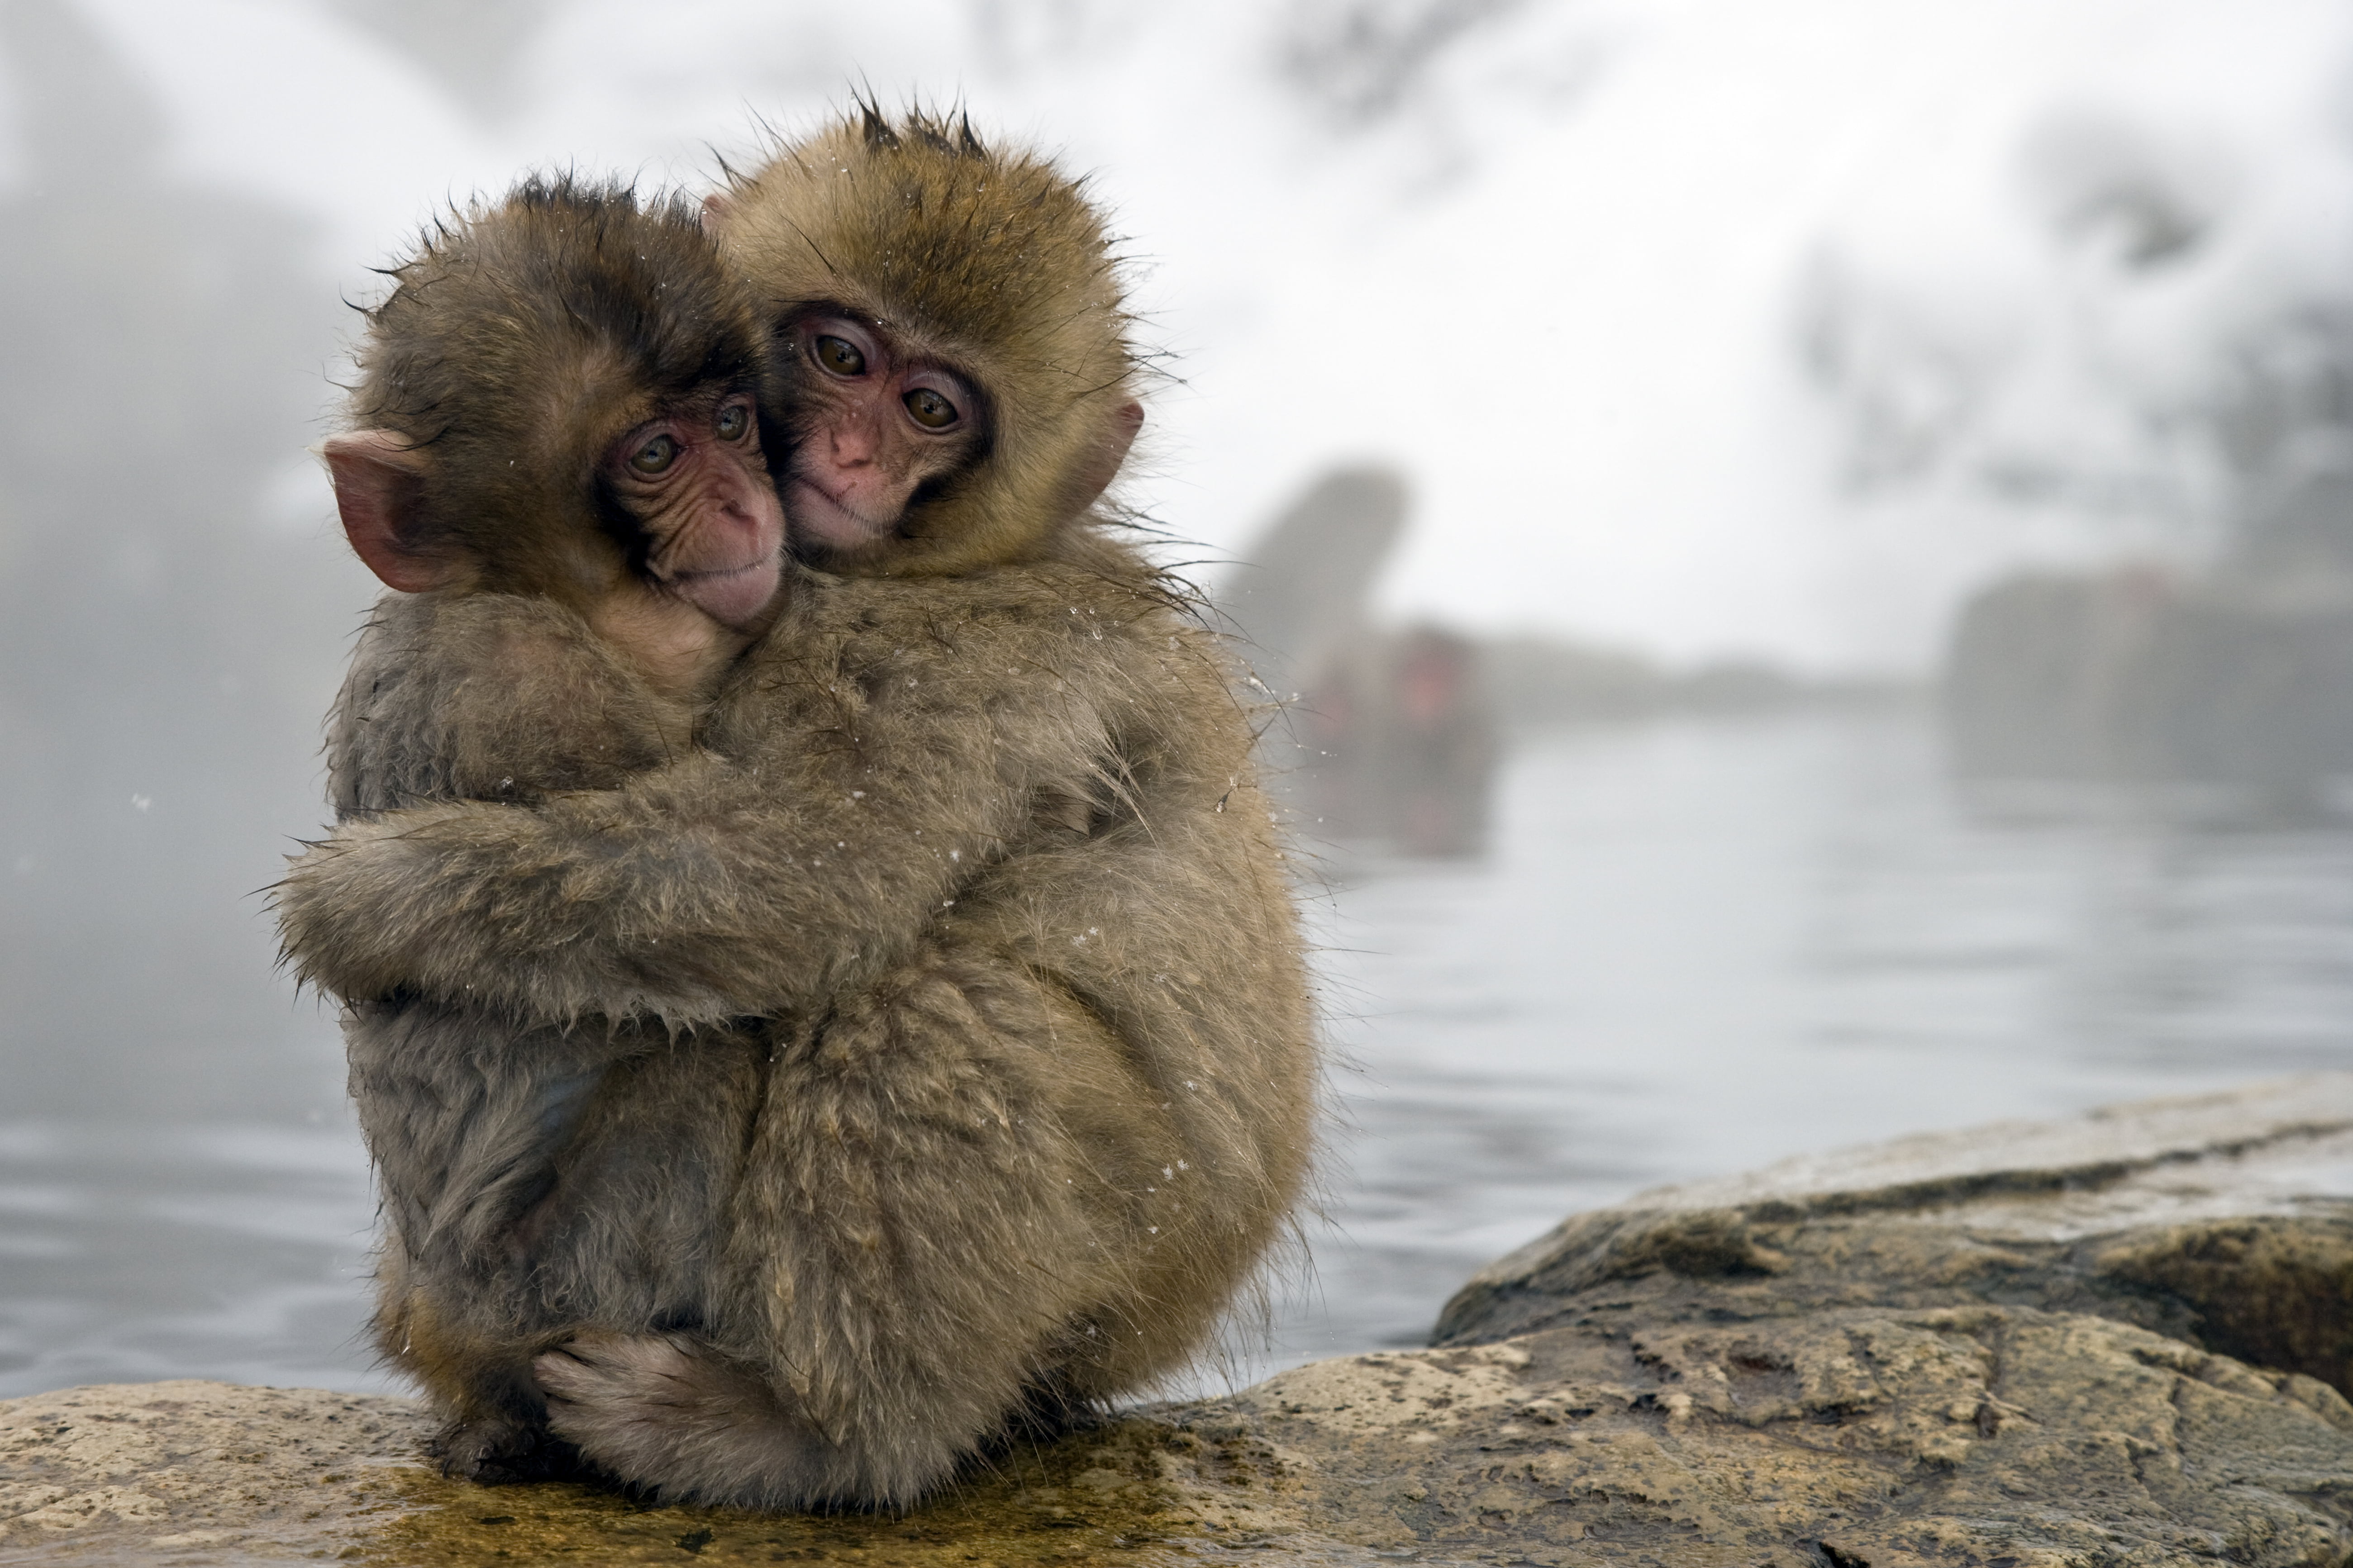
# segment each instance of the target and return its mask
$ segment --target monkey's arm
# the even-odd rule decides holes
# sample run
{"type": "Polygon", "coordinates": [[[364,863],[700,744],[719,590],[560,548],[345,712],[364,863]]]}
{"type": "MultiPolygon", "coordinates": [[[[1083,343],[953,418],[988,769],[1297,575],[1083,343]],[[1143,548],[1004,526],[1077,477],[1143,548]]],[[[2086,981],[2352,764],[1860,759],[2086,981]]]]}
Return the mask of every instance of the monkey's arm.
{"type": "Polygon", "coordinates": [[[888,963],[1017,823],[1019,804],[997,784],[984,755],[934,787],[854,796],[839,785],[796,798],[759,773],[709,757],[672,764],[619,790],[556,796],[534,807],[451,801],[352,822],[297,859],[277,891],[283,943],[303,979],[347,999],[376,998],[405,988],[539,1019],[655,1016],[681,1025],[777,1010],[828,990],[862,967],[888,963]]]}
{"type": "Polygon", "coordinates": [[[303,979],[349,999],[411,991],[539,1019],[653,1016],[679,1026],[788,1009],[898,963],[961,887],[1027,828],[1036,798],[1093,792],[1111,750],[1108,711],[1134,700],[1133,658],[1064,595],[884,583],[812,591],[801,622],[722,708],[720,734],[736,759],[700,753],[601,792],[556,795],[533,807],[461,800],[350,821],[296,861],[277,892],[284,948],[303,979]]]}

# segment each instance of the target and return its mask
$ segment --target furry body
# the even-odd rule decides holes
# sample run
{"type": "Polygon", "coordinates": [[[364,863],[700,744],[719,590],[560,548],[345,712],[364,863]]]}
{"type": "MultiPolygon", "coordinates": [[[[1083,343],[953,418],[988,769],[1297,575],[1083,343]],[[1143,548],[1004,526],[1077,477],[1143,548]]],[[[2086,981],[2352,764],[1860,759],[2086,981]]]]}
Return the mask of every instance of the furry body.
{"type": "MultiPolygon", "coordinates": [[[[1216,642],[1102,549],[1092,562],[908,583],[802,577],[784,615],[705,715],[702,753],[603,789],[520,806],[458,801],[357,818],[298,862],[279,896],[288,946],[311,981],[350,999],[353,1084],[393,1205],[379,1338],[459,1420],[453,1442],[498,1464],[536,1425],[530,1362],[585,1331],[574,1364],[544,1363],[557,1431],[605,1468],[670,1497],[773,1506],[911,1501],[1024,1414],[1110,1398],[1193,1353],[1281,1225],[1303,1177],[1313,1108],[1312,1027],[1281,858],[1216,642]]],[[[333,731],[341,738],[404,729],[353,682],[333,731]]],[[[437,763],[445,777],[507,777],[503,758],[437,763]]],[[[458,690],[411,668],[375,694],[458,690]]],[[[444,742],[511,727],[424,725],[444,742]]],[[[354,777],[347,799],[387,799],[354,777]]]]}
{"type": "Polygon", "coordinates": [[[773,1507],[906,1505],[992,1438],[1137,1387],[1194,1354],[1281,1228],[1301,1188],[1314,1131],[1314,1035],[1286,874],[1225,653],[1149,567],[1088,515],[1141,418],[1108,239],[1078,189],[1043,163],[911,116],[895,131],[870,110],[734,183],[719,243],[780,332],[805,305],[850,312],[986,391],[987,434],[959,468],[917,492],[889,537],[787,576],[777,621],[721,679],[681,750],[670,710],[600,657],[588,624],[511,598],[388,600],[361,649],[330,731],[341,827],[297,862],[278,893],[286,947],[305,978],[348,1001],[354,1093],[390,1199],[379,1342],[450,1413],[449,1467],[461,1473],[528,1472],[548,1430],[607,1471],[671,1500],[773,1507]],[[501,682],[494,650],[520,636],[554,697],[501,682]]]}

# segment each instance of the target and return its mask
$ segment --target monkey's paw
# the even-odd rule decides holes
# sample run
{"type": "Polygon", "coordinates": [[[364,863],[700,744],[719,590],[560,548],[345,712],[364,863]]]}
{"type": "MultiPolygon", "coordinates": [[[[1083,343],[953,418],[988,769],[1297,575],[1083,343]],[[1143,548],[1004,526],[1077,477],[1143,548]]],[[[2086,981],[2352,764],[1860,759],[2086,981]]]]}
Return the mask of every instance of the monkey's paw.
{"type": "Polygon", "coordinates": [[[535,1359],[533,1372],[547,1400],[549,1426],[587,1459],[622,1479],[649,1489],[666,1500],[766,1507],[809,1506],[835,1489],[826,1446],[805,1423],[791,1416],[763,1380],[715,1352],[679,1336],[631,1336],[591,1331],[535,1359]]]}
{"type": "Polygon", "coordinates": [[[487,1486],[544,1479],[574,1473],[578,1468],[578,1455],[572,1446],[535,1424],[515,1416],[501,1415],[451,1422],[426,1444],[427,1454],[439,1460],[444,1475],[487,1486]]]}
{"type": "Polygon", "coordinates": [[[595,1428],[617,1421],[668,1421],[708,1396],[708,1374],[686,1342],[668,1335],[630,1336],[590,1331],[534,1359],[533,1373],[549,1404],[551,1424],[595,1428]]]}

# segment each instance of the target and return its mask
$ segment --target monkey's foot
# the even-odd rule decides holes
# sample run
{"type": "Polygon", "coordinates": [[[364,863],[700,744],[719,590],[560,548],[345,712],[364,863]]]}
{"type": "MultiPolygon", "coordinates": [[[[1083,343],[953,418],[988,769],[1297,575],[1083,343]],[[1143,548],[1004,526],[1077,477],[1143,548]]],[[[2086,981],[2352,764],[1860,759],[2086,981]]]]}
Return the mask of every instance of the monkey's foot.
{"type": "Polygon", "coordinates": [[[757,1508],[801,1508],[833,1502],[864,1500],[842,1454],[789,1411],[762,1378],[709,1348],[676,1335],[628,1336],[591,1331],[534,1360],[533,1373],[547,1399],[550,1427],[595,1465],[667,1500],[757,1508]]]}
{"type": "Polygon", "coordinates": [[[545,1479],[574,1473],[578,1469],[578,1455],[572,1446],[537,1424],[515,1416],[501,1415],[452,1421],[426,1444],[427,1454],[439,1460],[444,1475],[487,1486],[545,1479]]]}

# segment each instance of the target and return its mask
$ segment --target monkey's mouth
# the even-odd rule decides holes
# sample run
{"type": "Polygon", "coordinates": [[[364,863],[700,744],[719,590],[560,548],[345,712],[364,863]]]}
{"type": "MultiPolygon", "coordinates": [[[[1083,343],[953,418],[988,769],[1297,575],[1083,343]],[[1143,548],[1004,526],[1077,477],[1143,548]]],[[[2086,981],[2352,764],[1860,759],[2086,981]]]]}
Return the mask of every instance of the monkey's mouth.
{"type": "Polygon", "coordinates": [[[836,548],[849,548],[868,543],[891,527],[889,521],[878,522],[852,510],[805,475],[792,475],[784,500],[788,532],[836,548]]]}
{"type": "Polygon", "coordinates": [[[781,581],[780,552],[774,551],[736,567],[672,573],[663,584],[704,613],[725,625],[741,629],[752,625],[775,595],[781,581]]]}

